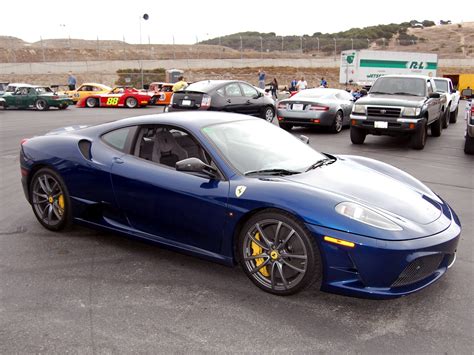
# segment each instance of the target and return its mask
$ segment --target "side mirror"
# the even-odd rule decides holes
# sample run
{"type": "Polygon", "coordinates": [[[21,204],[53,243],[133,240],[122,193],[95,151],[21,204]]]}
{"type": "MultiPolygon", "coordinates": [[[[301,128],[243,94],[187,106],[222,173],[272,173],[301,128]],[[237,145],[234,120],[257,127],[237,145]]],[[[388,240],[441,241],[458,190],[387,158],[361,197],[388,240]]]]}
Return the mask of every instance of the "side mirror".
{"type": "Polygon", "coordinates": [[[440,98],[440,93],[436,92],[431,93],[429,94],[429,98],[440,98]]]}
{"type": "Polygon", "coordinates": [[[299,138],[300,140],[306,144],[309,144],[309,137],[308,137],[304,135],[300,135],[299,138]]]}
{"type": "Polygon", "coordinates": [[[144,90],[149,90],[150,86],[149,84],[144,84],[143,87],[144,90]]]}
{"type": "Polygon", "coordinates": [[[196,173],[200,175],[203,175],[207,177],[214,178],[217,176],[217,169],[211,166],[206,164],[198,158],[189,158],[176,162],[175,167],[177,171],[196,173]]]}
{"type": "Polygon", "coordinates": [[[366,96],[367,94],[367,90],[363,89],[362,89],[358,92],[360,92],[361,96],[366,96]]]}

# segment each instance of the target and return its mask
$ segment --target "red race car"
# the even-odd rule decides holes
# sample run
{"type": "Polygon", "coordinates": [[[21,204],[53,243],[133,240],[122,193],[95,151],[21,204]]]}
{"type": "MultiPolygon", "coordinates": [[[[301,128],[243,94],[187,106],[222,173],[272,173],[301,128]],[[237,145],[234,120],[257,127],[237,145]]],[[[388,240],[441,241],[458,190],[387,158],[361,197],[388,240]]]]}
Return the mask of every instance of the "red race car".
{"type": "Polygon", "coordinates": [[[77,107],[121,107],[134,108],[147,106],[150,102],[151,98],[149,94],[140,91],[134,88],[117,86],[107,93],[94,95],[86,97],[78,101],[77,107]]]}

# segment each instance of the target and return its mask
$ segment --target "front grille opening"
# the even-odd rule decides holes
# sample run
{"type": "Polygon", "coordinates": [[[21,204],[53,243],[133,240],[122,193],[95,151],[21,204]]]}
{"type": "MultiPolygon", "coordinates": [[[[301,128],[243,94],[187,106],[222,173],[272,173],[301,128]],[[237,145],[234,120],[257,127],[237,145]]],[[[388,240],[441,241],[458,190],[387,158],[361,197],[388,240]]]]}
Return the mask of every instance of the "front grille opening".
{"type": "Polygon", "coordinates": [[[439,267],[443,259],[444,255],[442,254],[435,254],[418,258],[411,262],[402,272],[399,276],[397,280],[393,283],[391,287],[399,287],[408,285],[413,284],[426,278],[434,273],[439,267]]]}
{"type": "Polygon", "coordinates": [[[401,108],[387,107],[368,107],[367,110],[367,115],[370,116],[395,117],[400,117],[401,112],[401,108]]]}

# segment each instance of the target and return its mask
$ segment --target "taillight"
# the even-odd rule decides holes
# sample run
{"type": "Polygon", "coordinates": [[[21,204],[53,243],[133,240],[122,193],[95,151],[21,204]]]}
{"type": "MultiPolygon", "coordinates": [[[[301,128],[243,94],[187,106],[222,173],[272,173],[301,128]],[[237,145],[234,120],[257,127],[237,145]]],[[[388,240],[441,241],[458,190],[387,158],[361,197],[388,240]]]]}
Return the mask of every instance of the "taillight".
{"type": "Polygon", "coordinates": [[[208,95],[203,95],[201,103],[201,108],[209,108],[211,104],[211,97],[208,95]]]}
{"type": "Polygon", "coordinates": [[[309,109],[309,110],[314,111],[328,111],[329,109],[329,107],[317,105],[311,105],[309,109]]]}
{"type": "Polygon", "coordinates": [[[287,109],[287,104],[285,103],[279,103],[277,108],[280,109],[287,109]]]}
{"type": "Polygon", "coordinates": [[[22,140],[21,138],[20,145],[22,145],[28,141],[28,138],[23,138],[22,140]]]}
{"type": "Polygon", "coordinates": [[[59,96],[52,96],[52,99],[55,100],[59,98],[59,96]]]}

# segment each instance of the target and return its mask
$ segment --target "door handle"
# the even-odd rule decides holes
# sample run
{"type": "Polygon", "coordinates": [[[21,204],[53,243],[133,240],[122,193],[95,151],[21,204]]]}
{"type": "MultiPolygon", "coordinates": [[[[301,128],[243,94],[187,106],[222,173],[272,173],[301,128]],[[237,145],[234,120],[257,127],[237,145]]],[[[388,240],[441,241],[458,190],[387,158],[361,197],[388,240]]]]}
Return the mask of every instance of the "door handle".
{"type": "Polygon", "coordinates": [[[247,100],[246,103],[249,104],[251,103],[250,100],[247,100]]]}
{"type": "Polygon", "coordinates": [[[231,103],[231,99],[227,99],[227,103],[231,103]]]}
{"type": "Polygon", "coordinates": [[[114,163],[119,164],[123,164],[124,162],[121,158],[117,157],[114,157],[113,160],[114,163]]]}

